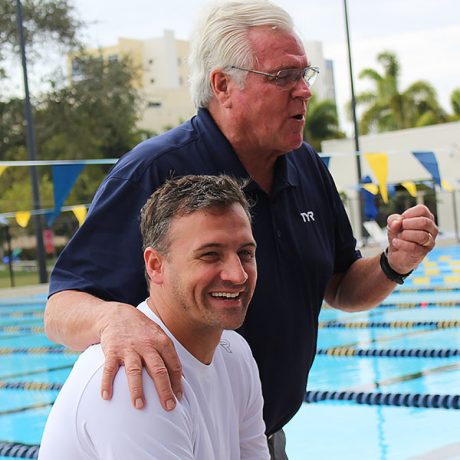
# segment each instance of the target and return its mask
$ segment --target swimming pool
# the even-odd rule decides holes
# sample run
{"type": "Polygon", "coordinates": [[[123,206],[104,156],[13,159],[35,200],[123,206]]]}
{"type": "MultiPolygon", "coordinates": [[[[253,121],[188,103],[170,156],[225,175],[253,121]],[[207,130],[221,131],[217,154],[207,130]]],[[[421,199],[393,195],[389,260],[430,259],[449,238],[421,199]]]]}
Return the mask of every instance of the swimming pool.
{"type": "Polygon", "coordinates": [[[351,314],[325,308],[321,312],[317,355],[309,379],[306,400],[297,415],[286,427],[289,459],[328,459],[411,460],[460,459],[460,247],[435,249],[404,286],[399,288],[375,310],[351,314]]]}
{"type": "MultiPolygon", "coordinates": [[[[352,315],[326,308],[321,311],[317,356],[311,372],[305,402],[294,419],[286,427],[289,459],[293,460],[316,459],[370,460],[423,459],[460,459],[460,278],[460,247],[435,249],[404,286],[397,290],[377,309],[352,315]]],[[[43,309],[46,298],[42,295],[0,299],[0,459],[36,458],[43,428],[52,403],[78,355],[48,341],[43,332],[43,309]]]]}

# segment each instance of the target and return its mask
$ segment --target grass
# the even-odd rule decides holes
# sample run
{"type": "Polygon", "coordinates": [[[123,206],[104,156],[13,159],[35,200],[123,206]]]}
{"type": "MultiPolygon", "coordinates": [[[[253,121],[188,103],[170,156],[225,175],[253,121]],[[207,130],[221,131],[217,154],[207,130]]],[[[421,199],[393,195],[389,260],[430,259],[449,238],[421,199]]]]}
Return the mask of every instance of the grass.
{"type": "MultiPolygon", "coordinates": [[[[39,280],[37,272],[29,271],[14,271],[14,283],[16,287],[32,285],[37,285],[39,280]]],[[[8,269],[4,270],[0,270],[0,289],[5,288],[11,288],[10,274],[8,269]]]]}

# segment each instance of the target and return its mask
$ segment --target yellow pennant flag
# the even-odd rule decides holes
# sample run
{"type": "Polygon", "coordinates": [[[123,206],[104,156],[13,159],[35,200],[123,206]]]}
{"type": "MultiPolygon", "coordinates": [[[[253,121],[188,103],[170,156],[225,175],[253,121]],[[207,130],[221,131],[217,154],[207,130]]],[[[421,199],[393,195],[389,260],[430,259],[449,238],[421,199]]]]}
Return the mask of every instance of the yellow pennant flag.
{"type": "Polygon", "coordinates": [[[6,169],[8,167],[4,166],[0,166],[0,177],[6,169]]]}
{"type": "Polygon", "coordinates": [[[72,207],[72,211],[77,219],[79,223],[79,225],[80,227],[83,223],[86,217],[87,213],[87,209],[85,206],[81,205],[82,206],[76,206],[72,207]]]}
{"type": "Polygon", "coordinates": [[[27,227],[28,224],[30,220],[31,214],[31,212],[29,211],[19,211],[21,212],[16,212],[15,217],[16,217],[16,221],[20,227],[21,226],[23,228],[27,227]]]}
{"type": "Polygon", "coordinates": [[[442,178],[441,184],[443,189],[449,192],[453,192],[453,186],[447,181],[443,179],[442,178]]]}
{"type": "Polygon", "coordinates": [[[371,169],[375,177],[380,188],[380,192],[383,200],[386,203],[388,203],[387,179],[388,175],[388,155],[384,153],[365,153],[364,156],[368,162],[371,169]]]}
{"type": "Polygon", "coordinates": [[[379,187],[375,184],[371,183],[366,183],[368,184],[362,184],[362,188],[366,190],[374,195],[377,195],[379,191],[379,187]]]}
{"type": "Polygon", "coordinates": [[[405,182],[401,182],[401,184],[409,193],[412,197],[416,197],[416,185],[414,182],[410,181],[403,181],[405,182]]]}

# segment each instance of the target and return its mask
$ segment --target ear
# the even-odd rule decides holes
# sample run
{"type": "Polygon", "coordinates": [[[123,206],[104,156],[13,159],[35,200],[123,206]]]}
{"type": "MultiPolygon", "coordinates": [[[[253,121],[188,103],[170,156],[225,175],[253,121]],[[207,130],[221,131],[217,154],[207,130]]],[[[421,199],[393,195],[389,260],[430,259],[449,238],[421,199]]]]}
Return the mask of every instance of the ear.
{"type": "Polygon", "coordinates": [[[210,81],[213,92],[216,99],[223,107],[227,108],[231,107],[231,90],[233,86],[233,83],[230,76],[225,73],[222,69],[214,69],[210,75],[210,81]]]}
{"type": "Polygon", "coordinates": [[[147,247],[144,252],[144,259],[146,271],[149,277],[151,282],[155,284],[162,284],[164,276],[164,257],[156,250],[150,247],[147,247]]]}

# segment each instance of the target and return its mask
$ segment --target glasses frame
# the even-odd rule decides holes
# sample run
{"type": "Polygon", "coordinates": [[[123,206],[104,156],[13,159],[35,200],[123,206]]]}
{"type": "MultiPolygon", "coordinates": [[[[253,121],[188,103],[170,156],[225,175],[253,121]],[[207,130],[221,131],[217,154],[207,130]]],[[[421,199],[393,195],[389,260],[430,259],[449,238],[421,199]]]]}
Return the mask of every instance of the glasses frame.
{"type": "Polygon", "coordinates": [[[319,67],[313,66],[308,66],[302,69],[291,68],[279,70],[276,74],[273,74],[265,72],[235,66],[231,66],[232,69],[249,72],[268,77],[271,81],[275,83],[277,87],[284,88],[289,87],[289,85],[283,86],[278,83],[282,78],[286,78],[280,76],[281,73],[287,71],[298,71],[298,78],[294,80],[287,80],[287,83],[296,83],[302,78],[309,87],[313,86],[320,71],[319,67]],[[313,71],[309,79],[305,78],[308,71],[313,71]]]}

